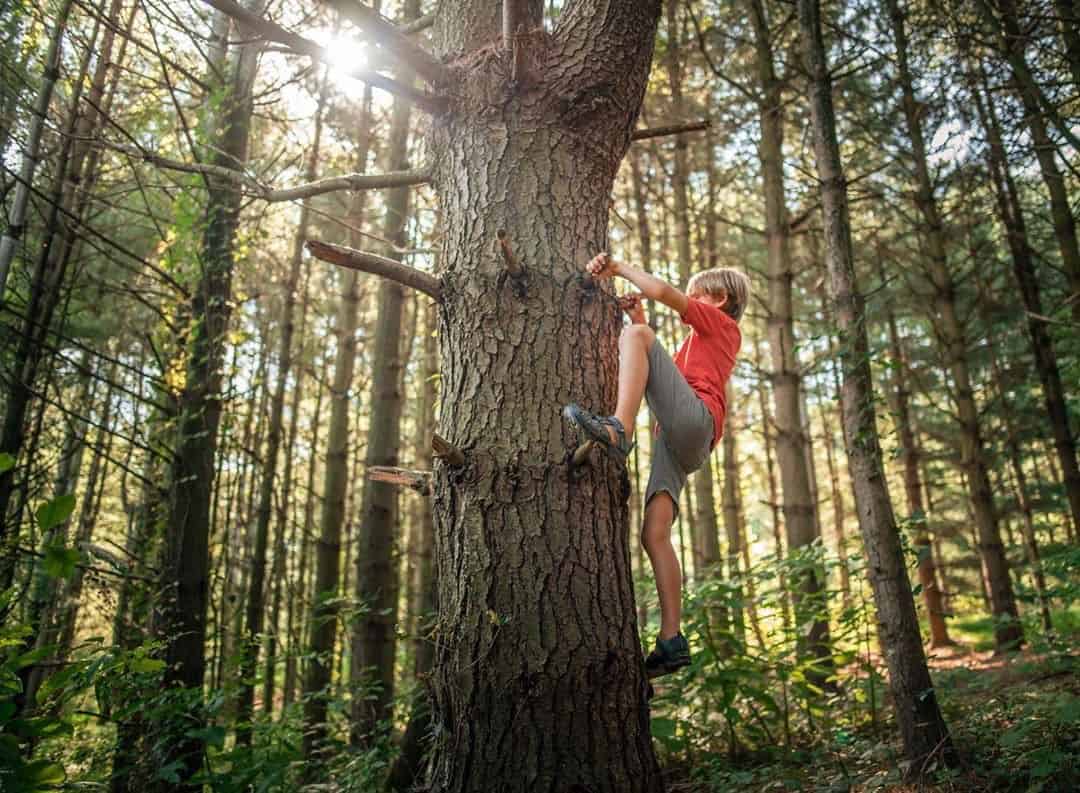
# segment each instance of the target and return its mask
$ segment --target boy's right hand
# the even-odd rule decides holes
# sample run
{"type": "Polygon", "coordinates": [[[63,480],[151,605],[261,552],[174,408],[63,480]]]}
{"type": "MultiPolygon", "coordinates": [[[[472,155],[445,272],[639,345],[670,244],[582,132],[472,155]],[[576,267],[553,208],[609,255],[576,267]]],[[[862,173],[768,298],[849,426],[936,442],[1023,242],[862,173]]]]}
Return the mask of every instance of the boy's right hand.
{"type": "Polygon", "coordinates": [[[615,260],[606,252],[602,252],[592,258],[586,265],[586,269],[593,277],[600,278],[610,278],[620,274],[619,267],[619,263],[615,260]]]}
{"type": "Polygon", "coordinates": [[[618,298],[619,306],[627,315],[633,324],[647,324],[643,303],[643,296],[639,293],[629,293],[618,298]]]}

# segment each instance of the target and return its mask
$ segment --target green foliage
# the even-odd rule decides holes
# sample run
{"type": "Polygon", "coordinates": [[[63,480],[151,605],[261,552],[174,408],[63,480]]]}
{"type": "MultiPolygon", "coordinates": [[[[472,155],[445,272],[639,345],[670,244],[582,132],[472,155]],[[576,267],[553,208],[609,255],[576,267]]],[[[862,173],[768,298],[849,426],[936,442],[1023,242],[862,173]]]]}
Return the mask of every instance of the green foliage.
{"type": "Polygon", "coordinates": [[[46,532],[61,525],[69,519],[74,509],[76,501],[74,494],[64,494],[56,497],[38,507],[36,517],[41,532],[46,532]]]}

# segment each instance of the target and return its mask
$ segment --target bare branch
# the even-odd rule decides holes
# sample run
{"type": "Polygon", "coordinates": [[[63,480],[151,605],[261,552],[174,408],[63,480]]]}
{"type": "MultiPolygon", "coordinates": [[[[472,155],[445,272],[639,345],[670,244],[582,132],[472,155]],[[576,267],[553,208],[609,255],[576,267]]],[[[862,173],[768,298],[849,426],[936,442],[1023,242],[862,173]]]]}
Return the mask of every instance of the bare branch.
{"type": "Polygon", "coordinates": [[[367,466],[367,478],[376,481],[407,487],[423,495],[430,495],[432,491],[431,482],[431,471],[418,471],[389,466],[367,466]]]}
{"type": "Polygon", "coordinates": [[[663,136],[673,135],[704,130],[710,127],[711,123],[709,120],[703,120],[696,122],[692,122],[684,124],[639,129],[634,131],[631,136],[631,140],[638,141],[663,136]]]}
{"type": "Polygon", "coordinates": [[[274,190],[251,175],[229,167],[203,163],[191,163],[172,159],[141,149],[98,139],[94,143],[164,169],[182,172],[203,174],[227,180],[246,188],[249,194],[268,202],[281,202],[307,198],[335,191],[355,191],[419,185],[430,181],[430,172],[424,169],[373,174],[350,173],[274,190]]]}
{"type": "MultiPolygon", "coordinates": [[[[203,0],[209,5],[230,16],[267,40],[286,45],[296,52],[315,58],[332,66],[336,65],[325,48],[262,17],[249,11],[234,0],[203,0]]],[[[372,71],[361,69],[349,69],[348,75],[395,95],[410,100],[419,108],[434,115],[445,113],[447,106],[447,98],[422,91],[372,71]]]]}
{"type": "Polygon", "coordinates": [[[345,190],[354,191],[410,186],[425,184],[430,181],[430,172],[424,169],[392,172],[380,174],[365,174],[353,173],[330,177],[288,188],[268,191],[258,197],[267,201],[276,202],[293,200],[311,197],[329,192],[345,190]]]}
{"type": "Polygon", "coordinates": [[[356,0],[330,0],[331,4],[347,19],[380,44],[384,51],[396,60],[409,67],[431,84],[439,84],[447,82],[450,78],[450,73],[443,64],[412,41],[400,30],[374,10],[356,0]]]}
{"type": "Polygon", "coordinates": [[[318,259],[340,266],[384,277],[427,294],[436,300],[441,300],[441,285],[439,280],[433,276],[389,258],[338,245],[310,240],[306,244],[308,251],[318,259]]]}

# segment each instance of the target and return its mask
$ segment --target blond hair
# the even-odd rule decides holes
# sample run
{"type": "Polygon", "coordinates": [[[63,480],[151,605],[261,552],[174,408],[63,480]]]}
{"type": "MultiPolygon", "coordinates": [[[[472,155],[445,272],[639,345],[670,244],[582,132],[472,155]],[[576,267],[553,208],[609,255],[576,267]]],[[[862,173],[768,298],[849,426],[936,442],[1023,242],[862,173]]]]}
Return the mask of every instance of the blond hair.
{"type": "Polygon", "coordinates": [[[727,300],[722,309],[736,321],[740,319],[748,305],[750,292],[750,281],[744,273],[730,268],[715,268],[697,273],[690,278],[687,289],[688,294],[703,293],[716,297],[726,296],[727,300]]]}

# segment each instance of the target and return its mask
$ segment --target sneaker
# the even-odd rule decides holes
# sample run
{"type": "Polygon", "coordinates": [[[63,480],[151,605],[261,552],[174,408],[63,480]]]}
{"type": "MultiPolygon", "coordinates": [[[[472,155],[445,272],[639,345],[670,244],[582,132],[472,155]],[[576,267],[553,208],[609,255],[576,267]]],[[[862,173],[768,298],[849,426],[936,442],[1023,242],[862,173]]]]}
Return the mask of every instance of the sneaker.
{"type": "Polygon", "coordinates": [[[579,429],[583,436],[588,440],[596,441],[621,461],[625,460],[634,447],[634,443],[627,439],[625,429],[619,419],[613,416],[599,416],[588,411],[576,404],[569,404],[563,408],[563,416],[579,429]],[[607,428],[609,427],[613,428],[617,440],[613,442],[607,428]]]}
{"type": "Polygon", "coordinates": [[[678,633],[670,639],[657,638],[655,649],[648,656],[645,661],[646,672],[649,679],[674,672],[690,664],[691,660],[688,642],[682,634],[678,633]]]}

